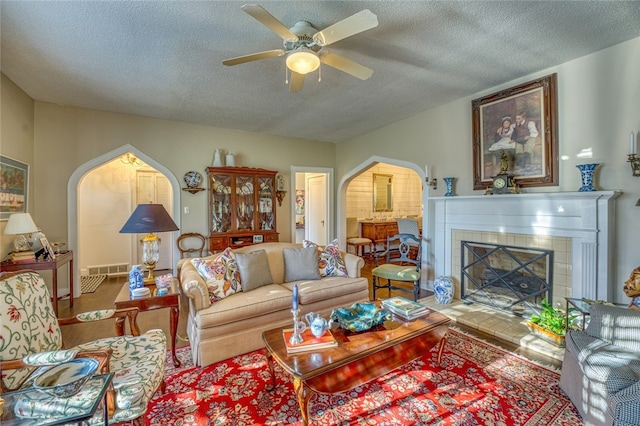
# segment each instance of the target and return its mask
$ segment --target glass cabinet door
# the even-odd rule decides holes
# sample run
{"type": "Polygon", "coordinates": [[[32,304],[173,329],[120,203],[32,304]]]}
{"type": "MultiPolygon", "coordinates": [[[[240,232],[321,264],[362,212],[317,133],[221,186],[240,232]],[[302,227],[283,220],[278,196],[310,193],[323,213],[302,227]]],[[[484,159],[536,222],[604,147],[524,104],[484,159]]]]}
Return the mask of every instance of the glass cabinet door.
{"type": "Polygon", "coordinates": [[[235,177],[236,181],[236,230],[254,230],[254,220],[255,204],[253,181],[254,183],[254,176],[238,175],[235,177]]]}
{"type": "Polygon", "coordinates": [[[264,230],[274,230],[275,228],[273,199],[274,187],[274,181],[273,177],[263,176],[258,176],[259,191],[258,195],[259,209],[259,229],[264,230]]]}
{"type": "Polygon", "coordinates": [[[211,207],[212,211],[211,220],[211,233],[228,232],[231,230],[231,195],[232,191],[231,184],[231,177],[227,175],[216,174],[211,177],[211,183],[213,198],[211,207]]]}

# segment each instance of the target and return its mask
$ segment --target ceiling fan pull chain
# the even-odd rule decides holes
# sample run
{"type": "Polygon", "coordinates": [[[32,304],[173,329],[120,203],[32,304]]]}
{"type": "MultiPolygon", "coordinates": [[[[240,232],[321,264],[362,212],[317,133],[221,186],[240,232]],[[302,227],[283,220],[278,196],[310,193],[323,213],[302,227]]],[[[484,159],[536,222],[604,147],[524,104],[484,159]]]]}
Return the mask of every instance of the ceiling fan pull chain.
{"type": "Polygon", "coordinates": [[[288,69],[285,65],[285,84],[289,85],[288,70],[288,69]]]}
{"type": "Polygon", "coordinates": [[[321,82],[321,78],[322,64],[319,66],[318,73],[318,82],[321,82]]]}

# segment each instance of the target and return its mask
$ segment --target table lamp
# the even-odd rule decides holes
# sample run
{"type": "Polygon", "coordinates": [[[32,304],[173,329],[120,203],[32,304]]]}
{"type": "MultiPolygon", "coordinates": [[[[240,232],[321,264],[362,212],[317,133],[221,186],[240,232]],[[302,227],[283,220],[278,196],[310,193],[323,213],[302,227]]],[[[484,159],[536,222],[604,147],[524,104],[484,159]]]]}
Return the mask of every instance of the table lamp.
{"type": "Polygon", "coordinates": [[[161,239],[153,233],[175,231],[179,229],[163,206],[162,204],[139,204],[129,218],[120,231],[120,233],[147,233],[147,235],[140,240],[142,244],[142,261],[145,267],[148,271],[148,275],[143,280],[145,285],[150,285],[154,284],[153,272],[159,260],[159,248],[161,239]]]}
{"type": "Polygon", "coordinates": [[[28,237],[24,234],[31,234],[39,231],[29,213],[15,213],[10,215],[4,233],[8,235],[17,235],[17,236],[13,243],[15,252],[31,251],[31,246],[28,240],[31,236],[28,237]]]}

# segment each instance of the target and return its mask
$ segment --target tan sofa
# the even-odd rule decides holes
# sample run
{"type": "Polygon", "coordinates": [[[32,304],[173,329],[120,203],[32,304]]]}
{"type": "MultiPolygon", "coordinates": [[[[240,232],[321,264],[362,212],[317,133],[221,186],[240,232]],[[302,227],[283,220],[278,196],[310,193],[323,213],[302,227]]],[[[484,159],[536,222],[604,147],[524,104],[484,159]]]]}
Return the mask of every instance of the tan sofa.
{"type": "MultiPolygon", "coordinates": [[[[249,253],[263,248],[267,253],[269,267],[273,283],[247,292],[236,293],[214,303],[210,303],[207,286],[205,282],[191,262],[184,262],[181,268],[180,279],[183,293],[188,299],[188,312],[187,331],[195,365],[204,366],[244,353],[264,347],[261,333],[272,328],[292,326],[292,290],[294,282],[284,283],[285,269],[283,248],[301,248],[298,244],[286,243],[264,243],[236,249],[233,253],[249,253]]],[[[299,288],[299,306],[302,316],[310,312],[319,313],[327,318],[333,308],[350,305],[368,299],[368,280],[360,276],[361,268],[365,265],[363,259],[352,254],[342,253],[347,269],[349,277],[324,277],[319,280],[306,280],[296,281],[299,288]]]]}

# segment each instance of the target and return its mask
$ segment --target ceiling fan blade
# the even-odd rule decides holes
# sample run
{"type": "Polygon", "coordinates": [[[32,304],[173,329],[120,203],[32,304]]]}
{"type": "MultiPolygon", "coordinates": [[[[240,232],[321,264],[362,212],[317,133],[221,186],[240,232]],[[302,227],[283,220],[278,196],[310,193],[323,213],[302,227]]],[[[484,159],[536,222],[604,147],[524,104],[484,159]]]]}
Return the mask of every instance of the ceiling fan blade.
{"type": "Polygon", "coordinates": [[[378,25],[377,16],[367,9],[361,11],[330,26],[320,31],[313,35],[314,42],[321,46],[325,46],[348,37],[375,27],[378,25]]]}
{"type": "Polygon", "coordinates": [[[304,74],[300,74],[292,71],[291,74],[290,80],[289,91],[292,93],[300,91],[303,89],[305,76],[304,74]]]}
{"type": "Polygon", "coordinates": [[[223,65],[231,66],[272,57],[282,56],[286,52],[282,49],[275,49],[273,50],[265,51],[247,55],[237,57],[228,59],[223,61],[223,65]]]}
{"type": "Polygon", "coordinates": [[[334,53],[328,52],[322,52],[320,55],[320,61],[325,64],[351,75],[362,80],[366,80],[372,76],[373,72],[372,70],[356,62],[334,53]]]}
{"type": "Polygon", "coordinates": [[[248,14],[285,40],[294,42],[298,40],[298,36],[281,22],[259,5],[252,4],[242,5],[241,9],[248,14]]]}

